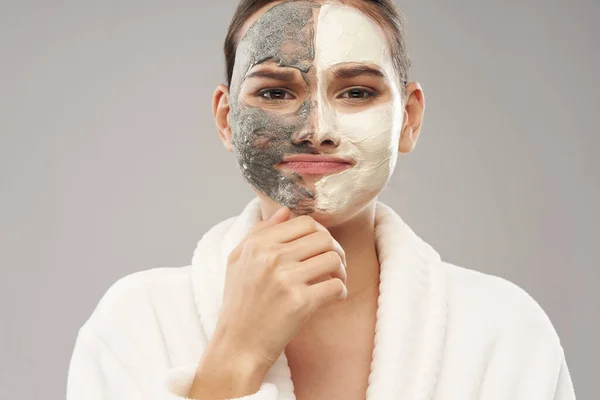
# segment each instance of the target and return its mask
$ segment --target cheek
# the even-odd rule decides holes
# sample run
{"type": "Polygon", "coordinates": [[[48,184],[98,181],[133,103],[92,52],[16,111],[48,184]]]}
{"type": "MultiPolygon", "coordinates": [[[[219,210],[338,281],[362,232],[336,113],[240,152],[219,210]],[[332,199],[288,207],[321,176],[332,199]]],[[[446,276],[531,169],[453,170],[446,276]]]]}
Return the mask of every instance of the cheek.
{"type": "Polygon", "coordinates": [[[292,176],[287,176],[273,165],[282,160],[285,153],[303,150],[301,147],[292,145],[292,136],[303,126],[303,114],[299,113],[284,115],[267,112],[260,108],[255,108],[246,106],[232,112],[232,126],[234,152],[243,177],[256,189],[280,204],[287,206],[299,215],[314,212],[314,192],[298,182],[302,179],[292,176]]]}
{"type": "Polygon", "coordinates": [[[253,149],[256,151],[281,154],[284,148],[288,147],[293,133],[298,130],[301,123],[298,117],[294,116],[284,116],[269,112],[259,108],[246,106],[240,108],[232,113],[232,131],[234,147],[241,151],[243,150],[248,151],[253,149]]]}
{"type": "Polygon", "coordinates": [[[380,163],[385,159],[391,158],[395,154],[395,150],[398,144],[402,115],[398,116],[394,111],[394,106],[388,103],[359,112],[350,114],[340,114],[337,119],[341,137],[351,143],[359,162],[365,164],[380,163]]]}
{"type": "Polygon", "coordinates": [[[397,155],[396,149],[399,137],[399,131],[401,123],[395,111],[398,108],[391,104],[385,104],[360,112],[349,114],[339,114],[335,116],[337,130],[344,145],[344,153],[352,156],[356,161],[356,165],[352,168],[341,173],[325,177],[317,183],[318,203],[318,208],[327,211],[348,209],[367,202],[383,189],[390,177],[395,166],[397,155]]]}

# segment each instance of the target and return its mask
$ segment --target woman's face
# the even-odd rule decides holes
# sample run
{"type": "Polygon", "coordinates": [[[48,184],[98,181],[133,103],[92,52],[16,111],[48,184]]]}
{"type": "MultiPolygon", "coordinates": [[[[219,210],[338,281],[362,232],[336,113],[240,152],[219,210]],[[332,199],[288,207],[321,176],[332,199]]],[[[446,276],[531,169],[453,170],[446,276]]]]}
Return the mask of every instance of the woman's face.
{"type": "Polygon", "coordinates": [[[319,4],[306,1],[289,1],[275,5],[259,16],[239,41],[230,89],[232,147],[244,178],[257,190],[281,205],[290,207],[295,214],[322,214],[335,217],[355,214],[377,196],[388,182],[397,161],[399,135],[402,127],[403,110],[398,76],[393,67],[388,39],[380,26],[356,8],[335,2],[319,4]],[[287,157],[300,154],[325,154],[340,157],[350,162],[341,169],[316,174],[294,169],[294,164],[284,163],[287,157]]]}

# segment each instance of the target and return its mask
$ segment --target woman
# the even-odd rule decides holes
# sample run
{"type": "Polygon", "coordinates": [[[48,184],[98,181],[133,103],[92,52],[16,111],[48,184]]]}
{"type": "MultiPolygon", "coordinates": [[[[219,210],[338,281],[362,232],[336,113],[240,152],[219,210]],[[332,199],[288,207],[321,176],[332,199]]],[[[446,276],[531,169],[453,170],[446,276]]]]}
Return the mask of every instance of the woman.
{"type": "Polygon", "coordinates": [[[537,303],[514,283],[443,262],[437,252],[414,233],[392,209],[376,200],[395,168],[398,152],[409,153],[417,142],[424,109],[424,96],[418,82],[407,83],[408,61],[399,12],[390,1],[290,1],[242,0],[231,23],[225,46],[229,85],[218,85],[212,108],[223,145],[235,154],[240,170],[257,195],[239,215],[215,225],[199,242],[189,267],[153,269],[132,274],[114,283],[78,334],[69,372],[67,398],[74,399],[334,399],[549,399],[575,399],[564,353],[553,326],[537,303]]]}

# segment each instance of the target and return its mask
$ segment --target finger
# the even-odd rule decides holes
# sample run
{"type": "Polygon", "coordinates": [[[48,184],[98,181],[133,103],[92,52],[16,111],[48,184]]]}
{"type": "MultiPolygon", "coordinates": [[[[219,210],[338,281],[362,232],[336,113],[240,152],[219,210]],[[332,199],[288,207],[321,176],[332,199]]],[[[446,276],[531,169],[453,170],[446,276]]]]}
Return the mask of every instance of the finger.
{"type": "Polygon", "coordinates": [[[345,284],[340,279],[330,279],[308,286],[307,289],[309,298],[313,305],[313,310],[324,304],[332,300],[344,300],[347,296],[347,289],[345,284]]]}
{"type": "Polygon", "coordinates": [[[306,215],[303,215],[296,218],[290,219],[282,223],[275,226],[271,226],[268,230],[264,230],[262,233],[267,240],[282,243],[286,243],[297,239],[309,234],[320,230],[327,231],[324,227],[311,217],[306,215]]]}
{"type": "Polygon", "coordinates": [[[272,226],[279,224],[289,219],[291,213],[289,207],[280,207],[271,217],[265,220],[261,221],[253,226],[244,238],[232,252],[231,255],[232,257],[236,257],[248,238],[253,235],[257,234],[272,226]]]}
{"type": "Polygon", "coordinates": [[[341,260],[337,252],[333,251],[329,251],[318,255],[300,263],[294,272],[297,276],[298,281],[309,284],[320,278],[339,278],[345,285],[347,281],[347,274],[346,269],[341,260]]]}
{"type": "Polygon", "coordinates": [[[274,226],[283,222],[289,219],[291,212],[288,207],[281,207],[268,218],[264,220],[259,222],[252,227],[247,234],[246,237],[256,234],[263,231],[268,228],[274,226]]]}
{"type": "Polygon", "coordinates": [[[284,244],[284,253],[282,257],[285,261],[300,262],[310,258],[329,251],[333,251],[337,252],[344,265],[346,264],[345,253],[340,244],[330,235],[328,231],[325,232],[317,231],[288,243],[284,244]]]}
{"type": "Polygon", "coordinates": [[[291,215],[291,212],[289,208],[284,206],[279,208],[267,219],[258,224],[253,228],[257,228],[253,231],[255,232],[260,231],[272,226],[279,224],[289,219],[291,215]]]}

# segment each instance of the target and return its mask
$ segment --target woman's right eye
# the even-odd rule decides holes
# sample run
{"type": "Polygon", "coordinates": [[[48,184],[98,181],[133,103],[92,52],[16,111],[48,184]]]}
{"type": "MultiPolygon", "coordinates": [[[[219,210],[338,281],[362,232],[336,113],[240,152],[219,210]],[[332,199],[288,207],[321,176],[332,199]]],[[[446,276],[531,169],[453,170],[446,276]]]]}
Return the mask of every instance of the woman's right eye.
{"type": "Polygon", "coordinates": [[[280,101],[294,99],[293,95],[292,95],[287,91],[283,89],[276,88],[272,89],[268,89],[260,91],[258,95],[261,99],[271,101],[280,101]]]}

